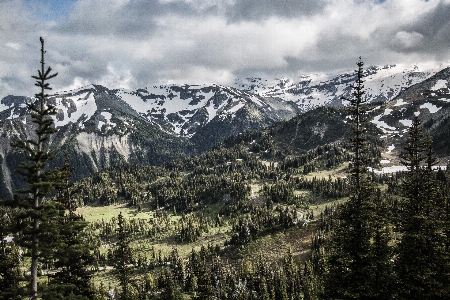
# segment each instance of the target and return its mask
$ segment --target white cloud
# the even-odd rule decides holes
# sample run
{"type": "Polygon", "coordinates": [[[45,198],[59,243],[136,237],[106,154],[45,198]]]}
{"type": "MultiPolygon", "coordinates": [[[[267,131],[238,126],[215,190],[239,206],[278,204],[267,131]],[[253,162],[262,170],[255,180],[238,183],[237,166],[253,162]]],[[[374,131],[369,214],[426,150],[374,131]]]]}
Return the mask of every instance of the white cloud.
{"type": "Polygon", "coordinates": [[[270,0],[230,0],[224,1],[176,0],[78,0],[66,15],[55,20],[38,19],[34,14],[36,10],[30,10],[23,0],[0,1],[2,37],[0,44],[0,99],[8,94],[34,95],[32,76],[39,65],[39,35],[46,39],[47,61],[60,75],[49,83],[57,90],[81,84],[104,84],[111,88],[123,87],[138,88],[146,85],[171,82],[186,83],[214,82],[226,84],[232,82],[234,76],[258,76],[262,74],[273,78],[312,71],[332,72],[338,69],[353,69],[358,56],[362,56],[367,65],[382,64],[417,63],[428,61],[447,63],[450,59],[450,25],[447,21],[450,8],[450,0],[387,0],[381,3],[373,0],[286,0],[281,3],[270,0]]]}
{"type": "Polygon", "coordinates": [[[6,43],[6,46],[14,50],[19,51],[21,49],[21,45],[18,43],[6,43]]]}
{"type": "Polygon", "coordinates": [[[79,77],[75,77],[72,83],[66,86],[60,88],[60,91],[64,92],[65,91],[69,91],[78,89],[82,87],[88,86],[91,83],[87,80],[79,77]]]}
{"type": "Polygon", "coordinates": [[[424,37],[423,35],[419,33],[414,31],[412,32],[401,31],[396,33],[394,40],[394,42],[398,47],[406,49],[414,48],[415,47],[420,46],[421,42],[423,41],[424,37]]]}
{"type": "Polygon", "coordinates": [[[115,68],[112,64],[108,64],[107,69],[107,73],[99,79],[99,84],[108,87],[123,88],[128,89],[130,88],[130,84],[133,80],[133,77],[130,70],[119,70],[115,68]]]}

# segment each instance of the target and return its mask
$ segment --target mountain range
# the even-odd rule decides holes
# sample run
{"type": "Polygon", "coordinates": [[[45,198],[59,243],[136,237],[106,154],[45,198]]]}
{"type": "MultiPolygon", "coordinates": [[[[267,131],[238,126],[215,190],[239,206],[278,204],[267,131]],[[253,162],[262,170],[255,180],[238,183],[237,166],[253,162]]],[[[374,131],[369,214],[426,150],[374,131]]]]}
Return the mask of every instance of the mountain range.
{"type": "MultiPolygon", "coordinates": [[[[296,80],[287,78],[270,79],[252,78],[237,79],[232,86],[216,85],[154,85],[134,90],[112,89],[98,85],[92,85],[69,91],[61,91],[50,96],[50,103],[56,107],[57,114],[53,116],[58,132],[52,138],[49,145],[55,154],[54,166],[60,165],[65,154],[69,153],[70,163],[77,169],[73,178],[78,179],[108,166],[128,162],[157,164],[205,152],[230,137],[248,130],[256,130],[280,124],[273,133],[279,135],[274,138],[305,151],[324,143],[335,143],[345,140],[348,114],[345,109],[325,109],[329,107],[342,107],[347,105],[342,97],[352,97],[352,85],[357,77],[354,71],[335,75],[311,74],[296,80]],[[288,139],[282,134],[287,130],[292,133],[288,139]],[[282,126],[287,126],[285,131],[281,130],[282,126]]],[[[403,146],[407,129],[415,115],[420,117],[424,127],[433,138],[437,155],[448,158],[450,147],[450,92],[449,87],[450,69],[420,69],[416,66],[387,65],[382,67],[370,67],[365,70],[365,84],[366,98],[372,105],[368,121],[377,129],[385,147],[385,162],[392,159],[392,155],[403,146]]],[[[24,158],[23,154],[10,146],[11,141],[28,138],[34,135],[33,124],[25,103],[34,99],[28,97],[11,95],[0,100],[0,161],[2,168],[1,176],[0,197],[9,197],[12,191],[23,185],[20,177],[13,171],[24,158]]]]}

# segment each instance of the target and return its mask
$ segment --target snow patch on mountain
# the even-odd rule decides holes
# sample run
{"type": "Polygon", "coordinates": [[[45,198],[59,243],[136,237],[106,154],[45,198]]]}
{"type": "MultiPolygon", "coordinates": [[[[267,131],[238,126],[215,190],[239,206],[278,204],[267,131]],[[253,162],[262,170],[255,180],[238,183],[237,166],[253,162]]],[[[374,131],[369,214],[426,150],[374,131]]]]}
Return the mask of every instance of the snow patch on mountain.
{"type": "Polygon", "coordinates": [[[256,104],[261,107],[263,106],[263,103],[254,95],[250,95],[250,100],[256,104]]]}
{"type": "Polygon", "coordinates": [[[395,103],[394,106],[401,106],[409,103],[404,102],[404,100],[402,99],[397,99],[396,105],[395,103]]]}
{"type": "Polygon", "coordinates": [[[112,122],[111,121],[112,114],[109,112],[103,111],[102,113],[101,111],[99,118],[100,118],[98,121],[97,128],[100,132],[102,129],[103,125],[106,125],[106,129],[110,129],[116,126],[116,124],[112,122]]]}
{"type": "Polygon", "coordinates": [[[441,80],[437,80],[437,81],[433,87],[432,86],[431,90],[435,91],[445,88],[447,88],[447,85],[448,81],[446,80],[439,79],[441,80]]]}
{"type": "Polygon", "coordinates": [[[399,172],[406,171],[409,169],[405,166],[390,166],[388,167],[384,167],[380,170],[371,168],[369,168],[370,172],[373,172],[377,174],[394,173],[399,172]]]}
{"type": "Polygon", "coordinates": [[[395,145],[393,144],[387,147],[389,148],[386,150],[389,150],[385,153],[390,153],[395,149],[395,145]]]}
{"type": "Polygon", "coordinates": [[[100,115],[101,115],[106,119],[106,123],[110,123],[112,115],[110,112],[101,112],[100,115]]]}
{"type": "MultiPolygon", "coordinates": [[[[392,166],[384,167],[380,170],[369,167],[369,171],[378,174],[387,174],[399,172],[404,172],[408,171],[408,167],[403,165],[394,165],[392,166]]],[[[446,170],[447,168],[447,166],[433,166],[432,169],[434,170],[443,169],[441,170],[446,170]]]]}
{"type": "Polygon", "coordinates": [[[374,117],[374,118],[371,122],[373,123],[385,133],[390,132],[395,132],[396,128],[388,125],[386,122],[382,121],[380,121],[380,118],[383,117],[384,113],[383,115],[379,115],[374,117]]]}
{"type": "Polygon", "coordinates": [[[402,124],[402,125],[406,127],[410,127],[412,124],[412,120],[404,119],[398,121],[402,124]]]}
{"type": "Polygon", "coordinates": [[[420,107],[420,109],[425,109],[425,108],[429,110],[429,112],[433,114],[434,113],[435,113],[441,109],[441,107],[437,107],[437,106],[431,103],[428,102],[423,104],[420,107]]]}
{"type": "Polygon", "coordinates": [[[245,103],[241,102],[237,102],[239,103],[234,104],[231,108],[226,111],[227,114],[231,114],[234,115],[237,111],[245,106],[245,103]]]}
{"type": "Polygon", "coordinates": [[[92,116],[93,116],[97,109],[97,106],[94,97],[94,93],[91,91],[87,91],[80,94],[74,92],[61,96],[57,95],[51,100],[55,102],[55,106],[57,113],[56,115],[52,116],[56,127],[60,127],[69,124],[70,122],[77,123],[80,119],[84,120],[88,120],[92,116]]]}
{"type": "Polygon", "coordinates": [[[13,108],[10,112],[10,116],[6,118],[8,119],[6,120],[12,120],[20,116],[15,114],[14,115],[14,110],[13,108]]]}

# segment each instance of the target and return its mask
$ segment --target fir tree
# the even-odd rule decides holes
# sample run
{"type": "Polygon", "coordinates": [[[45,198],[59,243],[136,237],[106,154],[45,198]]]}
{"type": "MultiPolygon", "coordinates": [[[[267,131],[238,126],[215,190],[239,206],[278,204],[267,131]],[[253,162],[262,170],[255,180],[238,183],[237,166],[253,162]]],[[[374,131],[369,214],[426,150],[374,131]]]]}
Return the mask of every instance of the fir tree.
{"type": "Polygon", "coordinates": [[[75,190],[73,190],[70,180],[73,169],[69,165],[68,153],[66,153],[65,161],[61,170],[61,181],[57,188],[58,192],[57,199],[61,204],[64,209],[61,211],[58,221],[61,228],[59,234],[59,245],[56,251],[55,257],[56,259],[55,266],[59,271],[54,274],[50,283],[50,289],[57,293],[61,294],[67,297],[70,295],[77,296],[81,299],[91,299],[93,295],[93,288],[90,283],[91,275],[87,268],[89,263],[93,262],[93,258],[90,252],[92,247],[83,236],[83,231],[87,225],[82,216],[76,214],[76,202],[74,199],[75,190]]]}
{"type": "Polygon", "coordinates": [[[132,260],[132,254],[131,249],[129,244],[128,233],[125,227],[125,221],[121,212],[118,216],[117,231],[117,242],[115,248],[113,252],[114,260],[114,266],[117,276],[121,290],[120,293],[120,299],[125,300],[130,299],[129,285],[130,281],[130,273],[131,271],[129,265],[132,260]]]}
{"type": "Polygon", "coordinates": [[[175,279],[171,271],[172,270],[165,268],[161,274],[161,278],[162,284],[164,287],[163,291],[161,295],[163,299],[172,300],[180,299],[181,295],[181,293],[176,283],[176,279],[175,279]]]}
{"type": "Polygon", "coordinates": [[[432,170],[432,166],[435,162],[431,148],[431,142],[425,135],[420,126],[420,120],[416,117],[408,131],[409,137],[407,143],[400,157],[403,164],[409,168],[402,184],[403,198],[401,204],[402,212],[400,226],[401,239],[398,248],[398,259],[396,263],[396,268],[398,275],[398,299],[448,299],[448,283],[449,277],[448,272],[439,272],[448,262],[448,254],[442,228],[446,218],[440,200],[437,183],[432,170]]]}
{"type": "Polygon", "coordinates": [[[342,299],[385,299],[386,295],[380,293],[379,287],[386,283],[379,280],[386,278],[380,276],[382,262],[390,260],[386,239],[379,238],[376,244],[372,241],[388,227],[387,223],[374,224],[378,221],[384,221],[381,219],[377,220],[377,211],[375,203],[374,188],[367,175],[367,158],[366,154],[367,144],[365,137],[365,108],[363,70],[363,61],[358,61],[357,79],[354,86],[353,99],[347,99],[350,103],[350,110],[352,114],[353,134],[351,141],[353,153],[351,176],[350,180],[353,188],[349,200],[341,206],[334,228],[329,240],[325,245],[326,265],[327,270],[325,274],[324,287],[325,298],[342,299]]]}
{"type": "Polygon", "coordinates": [[[44,41],[41,37],[41,68],[36,76],[31,76],[37,80],[35,85],[40,88],[40,92],[35,95],[36,99],[27,103],[27,107],[31,112],[32,121],[36,125],[35,134],[31,139],[17,141],[11,145],[25,152],[27,160],[19,165],[17,172],[23,176],[25,181],[29,185],[26,189],[17,191],[12,201],[8,201],[7,205],[20,209],[13,217],[15,226],[9,229],[9,232],[14,233],[17,244],[29,250],[27,254],[31,256],[30,281],[31,299],[38,299],[38,268],[40,260],[50,259],[54,249],[55,242],[54,237],[58,236],[58,228],[52,221],[59,213],[60,206],[48,197],[52,192],[58,179],[58,170],[48,169],[48,161],[53,158],[53,154],[49,150],[50,136],[56,132],[51,116],[56,114],[55,107],[49,104],[46,90],[51,90],[48,81],[55,77],[57,73],[51,74],[53,70],[49,67],[45,70],[44,51],[44,41]]]}

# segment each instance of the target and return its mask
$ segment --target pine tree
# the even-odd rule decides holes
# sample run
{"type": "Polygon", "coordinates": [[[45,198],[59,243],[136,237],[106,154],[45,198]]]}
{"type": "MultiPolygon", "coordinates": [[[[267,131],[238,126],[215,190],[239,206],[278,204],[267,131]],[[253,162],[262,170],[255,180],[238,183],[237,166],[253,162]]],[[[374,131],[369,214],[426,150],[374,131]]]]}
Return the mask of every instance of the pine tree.
{"type": "Polygon", "coordinates": [[[178,252],[176,248],[173,248],[171,253],[170,260],[173,277],[175,281],[175,282],[180,288],[182,290],[184,289],[185,281],[185,272],[183,263],[181,258],[179,257],[178,252]]]}
{"type": "Polygon", "coordinates": [[[48,161],[53,158],[53,154],[49,150],[50,136],[56,132],[51,116],[56,114],[55,107],[49,104],[46,90],[52,90],[47,81],[55,77],[57,73],[51,74],[52,68],[45,69],[44,52],[44,41],[41,37],[41,68],[36,76],[31,77],[37,80],[35,85],[40,88],[40,92],[35,95],[37,99],[27,103],[27,107],[31,112],[32,121],[36,124],[35,134],[31,139],[17,141],[11,145],[25,152],[27,160],[19,165],[17,172],[23,176],[28,187],[15,193],[14,199],[5,204],[20,210],[13,216],[15,226],[8,230],[15,235],[15,240],[19,246],[24,247],[30,251],[26,254],[31,255],[31,265],[30,269],[31,277],[30,283],[31,299],[38,299],[38,268],[40,260],[49,260],[54,250],[55,237],[58,236],[58,227],[54,225],[52,221],[59,213],[59,205],[48,197],[52,192],[58,179],[58,170],[48,168],[48,161]]]}
{"type": "Polygon", "coordinates": [[[125,227],[125,221],[121,212],[120,212],[118,216],[117,241],[115,248],[113,252],[114,260],[114,266],[117,276],[121,290],[120,293],[120,299],[125,300],[130,298],[129,287],[130,279],[130,275],[131,271],[129,265],[132,260],[132,254],[131,249],[129,244],[128,233],[125,227]]]}
{"type": "Polygon", "coordinates": [[[321,289],[322,285],[319,282],[319,276],[316,275],[316,269],[315,271],[311,261],[307,261],[305,264],[303,273],[302,284],[302,290],[304,297],[305,300],[314,300],[319,299],[318,295],[322,292],[321,289]]]}
{"type": "MultiPolygon", "coordinates": [[[[60,170],[62,180],[57,187],[58,192],[57,201],[61,203],[63,209],[60,213],[58,220],[60,228],[59,237],[59,244],[55,256],[56,259],[55,266],[59,271],[54,274],[50,283],[50,291],[65,296],[73,295],[72,298],[76,296],[80,299],[91,299],[94,291],[90,281],[91,275],[87,268],[89,263],[94,260],[90,252],[93,247],[86,240],[83,236],[83,230],[88,224],[84,221],[82,216],[76,214],[76,202],[74,198],[75,191],[70,182],[71,175],[73,170],[69,164],[67,152],[63,166],[60,170]]],[[[54,296],[48,295],[47,299],[54,296]]]]}
{"type": "MultiPolygon", "coordinates": [[[[442,232],[444,236],[443,247],[444,256],[442,261],[441,266],[438,271],[442,282],[450,282],[450,183],[447,182],[441,189],[442,194],[441,194],[442,220],[442,232]]],[[[448,285],[444,286],[443,293],[450,296],[450,285],[446,284],[448,285]]],[[[450,170],[450,166],[448,165],[446,170],[450,170]]]]}
{"type": "Polygon", "coordinates": [[[408,131],[409,137],[406,146],[400,156],[402,163],[409,169],[402,184],[403,198],[401,204],[402,212],[400,226],[401,239],[398,245],[398,258],[396,264],[396,268],[398,275],[398,299],[445,299],[449,296],[445,291],[448,285],[449,275],[444,272],[440,272],[442,265],[448,264],[448,256],[445,243],[445,237],[442,230],[445,219],[438,190],[438,184],[434,177],[432,166],[435,162],[431,148],[431,141],[425,135],[420,126],[420,120],[416,117],[408,131]]]}
{"type": "MultiPolygon", "coordinates": [[[[7,235],[7,229],[11,222],[10,216],[12,212],[8,209],[0,206],[0,300],[20,299],[20,281],[23,280],[20,269],[20,255],[18,247],[15,245],[14,240],[10,240],[11,237],[7,235]]],[[[0,199],[0,205],[3,203],[0,199]]]]}
{"type": "Polygon", "coordinates": [[[163,291],[161,295],[163,299],[172,300],[180,299],[181,293],[176,283],[176,279],[175,279],[173,274],[170,269],[167,268],[162,271],[161,275],[161,279],[164,286],[164,287],[163,291]]]}
{"type": "Polygon", "coordinates": [[[326,266],[327,271],[324,280],[324,298],[343,299],[385,299],[386,295],[380,293],[379,287],[386,283],[379,280],[386,279],[380,276],[382,262],[390,260],[386,239],[379,237],[376,244],[372,241],[377,237],[377,231],[380,235],[388,227],[387,223],[374,224],[384,219],[377,218],[377,211],[374,198],[375,190],[367,174],[367,144],[365,136],[365,108],[363,70],[363,63],[360,58],[358,63],[357,78],[355,85],[352,99],[347,99],[350,103],[350,110],[352,114],[352,124],[353,136],[351,140],[353,155],[350,181],[353,188],[349,200],[341,206],[333,231],[329,239],[325,244],[326,266]]]}

